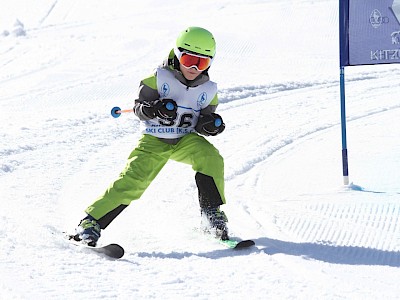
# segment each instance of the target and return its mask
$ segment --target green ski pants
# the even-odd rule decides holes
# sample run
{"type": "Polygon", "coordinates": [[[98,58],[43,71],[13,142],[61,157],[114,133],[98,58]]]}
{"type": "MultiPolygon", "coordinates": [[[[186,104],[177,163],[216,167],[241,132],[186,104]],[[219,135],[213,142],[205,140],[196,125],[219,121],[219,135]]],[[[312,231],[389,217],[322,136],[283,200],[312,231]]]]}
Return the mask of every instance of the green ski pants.
{"type": "Polygon", "coordinates": [[[122,205],[128,206],[132,201],[139,199],[169,159],[191,165],[193,170],[213,178],[223,203],[225,203],[224,186],[224,164],[223,159],[218,150],[209,142],[203,137],[195,133],[190,133],[182,138],[176,145],[168,144],[151,135],[144,134],[140,140],[136,148],[131,152],[126,166],[119,176],[99,198],[84,211],[93,217],[98,220],[110,212],[116,209],[122,205]]]}

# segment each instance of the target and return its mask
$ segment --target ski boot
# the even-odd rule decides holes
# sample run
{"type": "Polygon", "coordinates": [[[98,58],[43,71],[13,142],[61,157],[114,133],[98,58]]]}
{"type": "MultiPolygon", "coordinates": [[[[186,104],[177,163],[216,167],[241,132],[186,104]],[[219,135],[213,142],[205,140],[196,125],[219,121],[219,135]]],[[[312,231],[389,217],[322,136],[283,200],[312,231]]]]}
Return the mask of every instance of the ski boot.
{"type": "Polygon", "coordinates": [[[89,215],[88,216],[81,220],[81,221],[79,225],[76,229],[76,234],[72,237],[76,241],[80,241],[88,245],[89,246],[95,247],[99,238],[100,238],[101,234],[101,230],[100,226],[94,218],[89,215]]]}
{"type": "Polygon", "coordinates": [[[228,229],[226,223],[228,220],[224,212],[220,211],[219,207],[215,208],[202,208],[201,210],[201,214],[203,218],[204,221],[205,218],[208,224],[203,224],[205,229],[210,233],[214,234],[216,238],[223,240],[229,240],[228,231],[228,229]]]}

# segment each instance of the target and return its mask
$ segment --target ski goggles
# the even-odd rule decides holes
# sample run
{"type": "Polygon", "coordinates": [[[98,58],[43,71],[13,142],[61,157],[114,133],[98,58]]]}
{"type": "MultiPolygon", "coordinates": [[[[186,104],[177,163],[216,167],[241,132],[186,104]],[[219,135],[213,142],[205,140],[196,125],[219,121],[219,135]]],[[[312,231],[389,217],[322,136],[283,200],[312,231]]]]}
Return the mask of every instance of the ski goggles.
{"type": "Polygon", "coordinates": [[[197,69],[199,71],[203,71],[207,69],[211,64],[213,59],[211,57],[205,56],[200,55],[189,52],[183,51],[178,50],[180,49],[175,49],[175,54],[177,57],[181,65],[188,69],[193,67],[197,69]]]}

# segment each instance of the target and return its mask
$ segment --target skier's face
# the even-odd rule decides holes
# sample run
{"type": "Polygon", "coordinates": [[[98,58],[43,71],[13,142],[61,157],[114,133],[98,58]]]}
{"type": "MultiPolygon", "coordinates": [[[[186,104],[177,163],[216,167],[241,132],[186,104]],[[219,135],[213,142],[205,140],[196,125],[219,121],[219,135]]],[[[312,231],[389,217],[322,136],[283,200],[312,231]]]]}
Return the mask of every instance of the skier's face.
{"type": "Polygon", "coordinates": [[[199,75],[203,72],[198,70],[194,67],[190,68],[186,68],[181,65],[180,66],[180,70],[185,78],[188,80],[193,80],[199,76],[199,75]]]}

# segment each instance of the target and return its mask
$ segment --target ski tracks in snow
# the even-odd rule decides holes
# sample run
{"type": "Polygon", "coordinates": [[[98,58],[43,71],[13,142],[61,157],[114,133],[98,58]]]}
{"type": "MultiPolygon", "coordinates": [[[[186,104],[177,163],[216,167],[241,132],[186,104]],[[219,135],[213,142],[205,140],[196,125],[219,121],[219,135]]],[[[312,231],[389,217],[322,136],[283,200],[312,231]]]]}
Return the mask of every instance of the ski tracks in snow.
{"type": "MultiPolygon", "coordinates": [[[[144,19],[132,18],[132,15],[121,15],[117,5],[107,24],[89,0],[90,10],[81,9],[78,1],[48,1],[52,4],[40,15],[41,28],[29,30],[24,43],[4,46],[1,52],[5,58],[1,64],[5,69],[0,80],[4,89],[0,101],[7,118],[2,121],[0,183],[7,188],[0,191],[3,200],[0,220],[5,225],[0,230],[4,278],[1,293],[37,298],[86,297],[176,299],[179,293],[182,298],[293,299],[393,298],[398,296],[393,288],[399,265],[399,204],[396,192],[374,191],[370,188],[341,189],[339,85],[337,79],[296,82],[284,77],[318,58],[313,54],[304,58],[297,55],[290,61],[300,64],[293,67],[278,47],[275,53],[265,54],[266,44],[255,44],[250,34],[247,45],[236,44],[236,33],[221,36],[228,51],[217,60],[228,68],[235,62],[235,70],[250,70],[249,74],[237,75],[231,81],[246,77],[247,83],[281,74],[281,67],[287,66],[274,84],[236,85],[221,90],[219,108],[227,127],[222,135],[209,139],[220,149],[226,164],[226,208],[232,235],[254,239],[258,247],[238,254],[196,237],[191,229],[199,224],[196,188],[190,167],[169,163],[140,201],[136,202],[103,232],[102,241],[121,242],[128,251],[123,260],[88,259],[87,253],[78,253],[53,235],[59,233],[66,218],[72,229],[82,216],[82,210],[99,194],[122,168],[127,156],[139,138],[138,121],[128,115],[115,120],[108,113],[123,98],[131,106],[134,87],[142,75],[138,70],[153,63],[165,49],[150,55],[156,44],[150,41],[151,29],[141,32],[144,19]],[[282,59],[279,68],[275,65],[269,71],[259,68],[261,58],[282,59]],[[242,54],[257,58],[249,68],[249,60],[241,60],[242,54]],[[323,160],[315,160],[312,153],[327,153],[323,160]],[[81,281],[87,274],[96,274],[96,280],[81,281]],[[337,175],[325,172],[337,166],[337,175]],[[137,23],[122,23],[123,18],[137,23]],[[385,202],[379,200],[385,192],[385,202]],[[357,277],[365,270],[365,277],[357,277]]],[[[382,72],[365,72],[349,76],[347,85],[349,125],[399,109],[397,97],[378,102],[389,87],[393,95],[400,94],[398,84],[386,80],[399,78],[400,72],[394,68],[382,72]],[[367,79],[371,87],[365,90],[367,79]]],[[[278,1],[283,13],[269,14],[272,19],[262,16],[258,28],[274,30],[272,24],[280,24],[288,19],[287,25],[311,29],[318,28],[315,23],[334,22],[319,11],[324,7],[314,1],[312,5],[299,4],[291,10],[278,1]],[[286,15],[301,10],[303,23],[286,15]],[[310,22],[310,14],[319,18],[310,22]]],[[[309,48],[310,40],[320,40],[319,36],[299,34],[289,38],[290,31],[282,32],[275,39],[268,40],[268,46],[284,40],[291,52],[295,45],[298,54],[309,48]]],[[[329,32],[321,32],[321,63],[327,64],[332,56],[325,51],[336,42],[328,42],[329,32]]],[[[151,38],[161,44],[171,41],[166,36],[177,28],[170,27],[151,38]]],[[[243,10],[233,10],[234,22],[242,33],[244,26],[254,22],[236,22],[243,16],[243,10]]],[[[143,2],[146,21],[156,8],[143,2]]],[[[167,7],[160,3],[156,6],[165,15],[167,7]]],[[[218,15],[217,22],[224,22],[226,14],[218,15]]],[[[167,3],[172,12],[178,5],[167,3]]],[[[334,10],[326,10],[328,16],[335,15],[334,10]]],[[[143,12],[138,3],[134,11],[143,12]]],[[[251,10],[251,20],[257,20],[251,10]]],[[[244,10],[252,5],[242,4],[244,10]]]]}
{"type": "MultiPolygon", "coordinates": [[[[269,254],[282,253],[338,264],[347,264],[400,266],[400,212],[398,198],[398,193],[388,192],[385,196],[385,200],[389,196],[394,201],[376,202],[381,193],[363,189],[353,185],[341,191],[338,201],[324,201],[324,194],[337,193],[340,188],[340,123],[338,87],[336,83],[323,83],[319,84],[291,84],[285,85],[235,88],[224,91],[228,96],[222,99],[221,109],[229,132],[229,124],[233,124],[233,134],[221,138],[223,143],[230,143],[232,151],[225,153],[227,169],[226,175],[228,193],[233,202],[228,215],[235,219],[245,219],[240,225],[253,224],[253,230],[247,230],[247,234],[253,232],[260,236],[257,244],[269,254]],[[319,169],[326,161],[313,162],[307,155],[319,150],[327,152],[327,161],[338,165],[336,179],[334,174],[324,174],[323,169],[319,169]],[[279,174],[278,164],[288,160],[293,166],[293,174],[279,174]],[[246,112],[251,112],[250,116],[242,113],[243,119],[231,121],[229,115],[240,115],[237,111],[243,105],[247,105],[246,112]],[[313,104],[321,94],[325,96],[326,108],[316,110],[313,104]],[[292,151],[304,151],[305,162],[291,161],[292,151]],[[256,192],[252,195],[245,195],[239,191],[245,185],[253,185],[256,192]],[[253,134],[246,136],[246,130],[260,130],[259,140],[251,140],[253,134]],[[290,191],[297,180],[299,187],[298,193],[287,193],[284,185],[290,185],[290,191]],[[274,123],[270,123],[268,115],[269,109],[275,113],[282,112],[282,117],[274,115],[274,123]],[[361,192],[365,193],[365,201],[355,201],[354,195],[361,192]],[[294,106],[299,106],[299,112],[288,117],[287,112],[295,112],[294,106]],[[332,118],[332,110],[337,110],[337,119],[332,118]],[[327,180],[334,183],[324,189],[327,180]],[[282,110],[276,108],[282,104],[282,110]],[[254,105],[254,111],[248,108],[254,105]],[[283,120],[278,125],[276,120],[283,120]],[[290,204],[296,202],[295,207],[290,204]]],[[[370,89],[363,98],[357,97],[356,100],[363,101],[361,109],[359,103],[350,103],[350,108],[359,107],[347,117],[350,123],[391,112],[399,111],[400,106],[396,100],[385,99],[385,106],[378,106],[373,102],[383,95],[383,91],[370,89]]],[[[349,88],[356,90],[358,82],[365,80],[363,74],[349,81],[354,84],[349,88]]],[[[382,80],[380,77],[366,78],[371,81],[371,85],[382,80]]]]}

